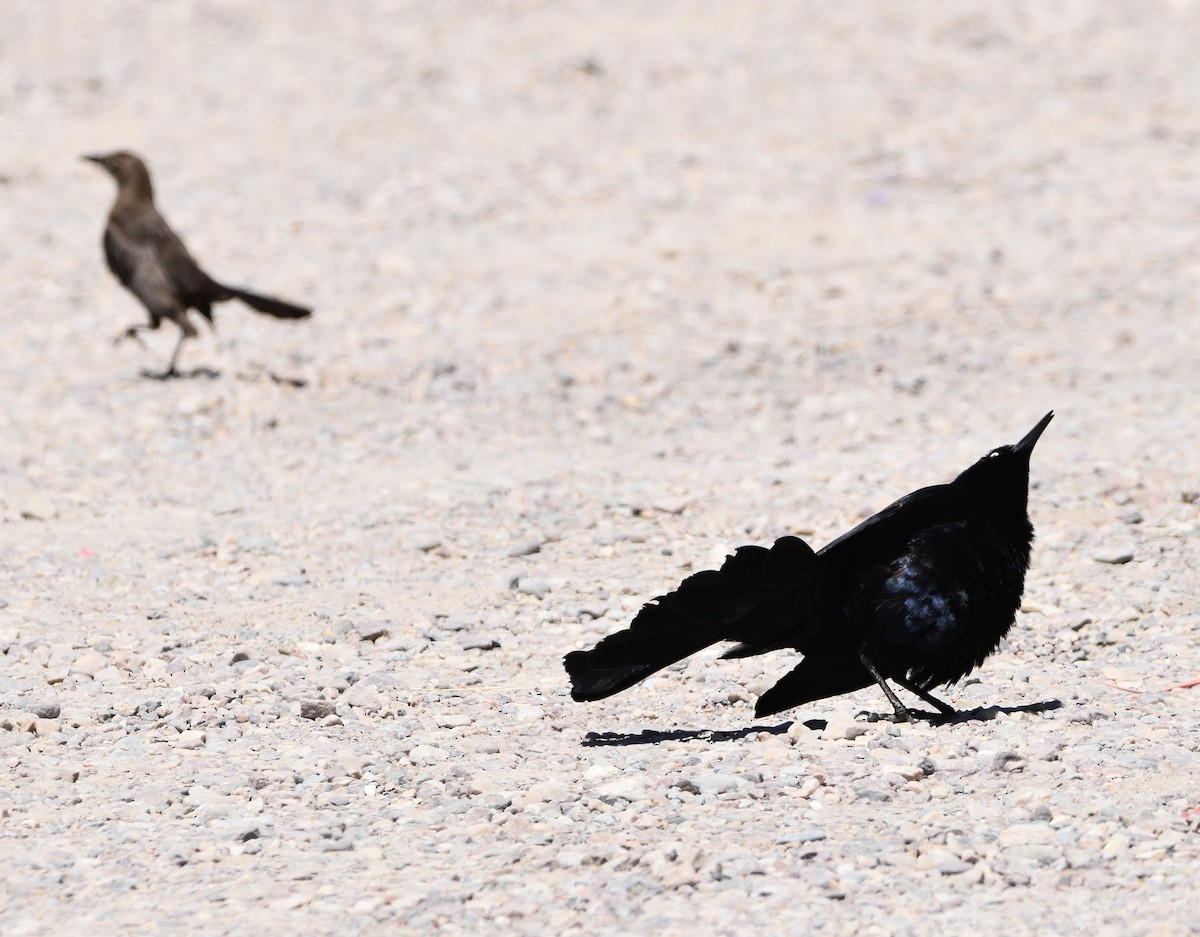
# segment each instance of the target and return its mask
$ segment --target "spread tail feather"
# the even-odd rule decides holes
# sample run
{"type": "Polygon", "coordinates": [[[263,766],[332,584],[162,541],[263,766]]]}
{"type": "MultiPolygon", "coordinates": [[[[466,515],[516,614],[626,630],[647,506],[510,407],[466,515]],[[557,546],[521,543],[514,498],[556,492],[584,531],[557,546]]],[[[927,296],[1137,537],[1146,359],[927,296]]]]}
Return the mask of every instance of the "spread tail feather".
{"type": "Polygon", "coordinates": [[[294,319],[302,319],[311,316],[312,310],[308,308],[289,303],[279,299],[258,294],[239,288],[224,286],[222,288],[231,296],[240,300],[259,312],[267,314],[277,318],[294,319]]]}
{"type": "Polygon", "coordinates": [[[698,632],[661,635],[637,635],[630,629],[608,636],[590,651],[574,651],[564,656],[564,664],[572,684],[571,697],[578,702],[593,701],[606,698],[632,686],[659,670],[685,658],[720,639],[720,631],[711,627],[698,632]]]}
{"type": "Polygon", "coordinates": [[[779,645],[779,636],[796,629],[795,593],[812,587],[815,555],[807,544],[795,537],[784,537],[771,548],[741,547],[717,571],[705,570],[686,578],[674,592],[660,596],[644,606],[627,629],[606,637],[590,651],[575,651],[565,656],[564,665],[572,682],[572,698],[578,701],[600,700],[630,687],[655,672],[717,642],[727,640],[742,641],[755,654],[779,645]]]}

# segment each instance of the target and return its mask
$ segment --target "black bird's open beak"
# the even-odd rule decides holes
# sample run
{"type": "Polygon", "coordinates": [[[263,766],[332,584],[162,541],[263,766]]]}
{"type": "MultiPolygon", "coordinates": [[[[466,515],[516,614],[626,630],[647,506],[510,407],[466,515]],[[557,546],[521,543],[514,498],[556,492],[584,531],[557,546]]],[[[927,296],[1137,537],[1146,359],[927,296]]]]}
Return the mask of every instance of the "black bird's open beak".
{"type": "Polygon", "coordinates": [[[1052,411],[1045,415],[1033,429],[1019,442],[1013,447],[1013,451],[1017,453],[1029,454],[1038,440],[1040,436],[1054,417],[1054,412],[1052,411]]]}

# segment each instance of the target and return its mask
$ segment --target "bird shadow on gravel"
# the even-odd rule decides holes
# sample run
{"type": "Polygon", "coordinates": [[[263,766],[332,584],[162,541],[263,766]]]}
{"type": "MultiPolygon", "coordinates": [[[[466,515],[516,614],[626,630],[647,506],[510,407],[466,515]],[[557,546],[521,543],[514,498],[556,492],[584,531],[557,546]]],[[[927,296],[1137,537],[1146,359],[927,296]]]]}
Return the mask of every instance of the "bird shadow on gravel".
{"type": "Polygon", "coordinates": [[[208,367],[201,366],[186,371],[158,372],[144,369],[140,372],[143,379],[161,381],[182,380],[215,380],[221,376],[221,372],[208,367]]]}
{"type": "MultiPolygon", "coordinates": [[[[637,733],[588,732],[580,744],[585,747],[605,747],[655,744],[674,741],[702,740],[719,743],[739,740],[761,733],[773,735],[785,734],[792,726],[792,721],[773,726],[751,726],[736,730],[686,729],[661,731],[648,729],[637,733]]],[[[960,711],[950,716],[928,713],[920,713],[924,720],[936,725],[991,721],[1002,715],[1050,712],[1064,707],[1061,700],[1053,699],[1016,706],[992,706],[960,711]]],[[[829,723],[823,719],[810,719],[802,724],[814,731],[823,731],[829,723]]]]}
{"type": "Polygon", "coordinates": [[[602,733],[588,732],[581,744],[586,747],[623,746],[700,739],[716,742],[736,741],[755,734],[764,733],[775,735],[786,733],[792,723],[788,722],[775,726],[751,726],[736,730],[688,729],[661,731],[647,729],[637,733],[626,733],[608,732],[602,733]]]}
{"type": "Polygon", "coordinates": [[[927,713],[923,714],[928,722],[934,725],[957,724],[973,722],[991,721],[1002,715],[1008,715],[1022,713],[1042,713],[1061,709],[1064,704],[1060,699],[1042,701],[1015,706],[1002,706],[996,705],[967,710],[961,710],[949,715],[927,713]]]}

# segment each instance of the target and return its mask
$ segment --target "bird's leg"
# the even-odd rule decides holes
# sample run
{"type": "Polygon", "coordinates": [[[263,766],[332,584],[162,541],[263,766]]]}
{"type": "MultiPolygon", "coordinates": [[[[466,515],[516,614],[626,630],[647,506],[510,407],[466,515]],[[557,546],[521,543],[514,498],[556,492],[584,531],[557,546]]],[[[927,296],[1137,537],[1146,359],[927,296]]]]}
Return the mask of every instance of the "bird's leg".
{"type": "Polygon", "coordinates": [[[145,369],[142,373],[144,377],[151,378],[158,380],[167,380],[173,378],[178,377],[177,363],[183,343],[190,337],[185,331],[180,336],[170,361],[165,371],[161,372],[153,372],[145,369]]]}
{"type": "Polygon", "coordinates": [[[165,377],[172,377],[178,375],[177,364],[183,344],[189,337],[188,331],[182,331],[168,366],[163,375],[165,377]]]}
{"type": "Polygon", "coordinates": [[[930,694],[906,678],[898,676],[893,678],[898,684],[927,703],[933,706],[943,715],[947,717],[957,715],[957,711],[948,704],[930,694]]]}
{"type": "Polygon", "coordinates": [[[864,650],[860,648],[859,653],[860,661],[883,691],[894,708],[894,715],[890,717],[876,714],[868,714],[872,721],[884,720],[898,722],[912,722],[912,714],[903,704],[871,661],[867,657],[864,650]]]}

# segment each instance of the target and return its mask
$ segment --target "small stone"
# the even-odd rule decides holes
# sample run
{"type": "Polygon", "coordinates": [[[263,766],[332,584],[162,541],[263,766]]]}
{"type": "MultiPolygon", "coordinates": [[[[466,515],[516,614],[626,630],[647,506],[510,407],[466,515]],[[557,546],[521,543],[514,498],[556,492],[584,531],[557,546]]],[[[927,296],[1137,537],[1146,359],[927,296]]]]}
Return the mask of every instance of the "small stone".
{"type": "Polygon", "coordinates": [[[61,707],[59,703],[51,701],[43,701],[32,705],[29,710],[39,718],[44,719],[57,719],[61,714],[61,707]]]}
{"type": "Polygon", "coordinates": [[[237,547],[239,551],[267,554],[277,554],[279,550],[279,544],[274,538],[264,535],[252,535],[241,538],[238,542],[237,547]]]}
{"type": "Polygon", "coordinates": [[[526,540],[518,543],[511,548],[508,554],[509,557],[519,557],[536,554],[540,551],[542,544],[542,540],[526,540]]]}
{"type": "Polygon", "coordinates": [[[97,671],[92,677],[96,682],[109,684],[114,683],[118,683],[122,681],[122,673],[119,668],[109,665],[97,671]]]}
{"type": "Polygon", "coordinates": [[[974,867],[971,864],[960,859],[953,859],[940,863],[937,870],[943,875],[949,876],[954,875],[959,875],[969,871],[974,867]]]}
{"type": "Polygon", "coordinates": [[[442,760],[444,753],[440,748],[430,745],[417,745],[409,751],[408,756],[411,763],[415,765],[424,766],[429,766],[437,763],[442,760]]]}
{"type": "Polygon", "coordinates": [[[544,578],[533,576],[522,576],[517,581],[515,585],[516,590],[521,593],[538,597],[543,596],[550,591],[551,587],[549,582],[544,578]]]}
{"type": "Polygon", "coordinates": [[[192,750],[201,748],[205,745],[207,740],[206,735],[203,731],[197,730],[188,730],[181,733],[175,741],[175,747],[186,750],[192,750]]]}
{"type": "Polygon", "coordinates": [[[1025,767],[1025,762],[1020,755],[1011,751],[1004,751],[994,755],[991,762],[991,769],[994,771],[1002,771],[1013,772],[1021,770],[1025,767]]]}
{"type": "Polygon", "coordinates": [[[412,530],[407,539],[407,544],[410,549],[422,552],[428,552],[442,546],[444,538],[438,531],[429,529],[412,530]]]}
{"type": "Polygon", "coordinates": [[[812,829],[802,830],[787,834],[778,838],[775,842],[782,845],[795,844],[802,844],[822,841],[828,838],[824,830],[814,828],[812,829]]]}
{"type": "Polygon", "coordinates": [[[383,708],[384,700],[383,694],[374,686],[361,681],[348,688],[342,695],[341,699],[349,706],[361,709],[366,712],[377,712],[383,708]]]}
{"type": "Polygon", "coordinates": [[[1120,565],[1128,563],[1133,560],[1134,554],[1132,550],[1127,548],[1108,547],[1098,550],[1092,554],[1092,559],[1099,563],[1114,565],[1120,565]]]}
{"type": "Polygon", "coordinates": [[[53,501],[46,495],[36,492],[28,495],[20,502],[19,511],[22,518],[30,520],[49,520],[57,517],[58,511],[53,501]]]}
{"type": "Polygon", "coordinates": [[[821,734],[821,738],[827,740],[852,740],[868,733],[869,727],[857,721],[852,714],[845,712],[839,712],[831,715],[825,728],[821,734]]]}
{"type": "Polygon", "coordinates": [[[1048,822],[1031,822],[1014,824],[999,832],[999,839],[1001,844],[1008,847],[1030,845],[1046,844],[1053,840],[1055,832],[1048,822]]]}
{"type": "Polygon", "coordinates": [[[594,790],[594,796],[603,802],[609,804],[614,804],[621,801],[634,802],[649,800],[649,792],[644,782],[639,778],[619,778],[601,785],[594,790]]]}
{"type": "Polygon", "coordinates": [[[35,733],[38,717],[32,713],[22,712],[21,713],[7,714],[0,718],[0,728],[15,733],[35,733]]]}
{"type": "Polygon", "coordinates": [[[473,635],[465,635],[460,638],[460,645],[463,650],[482,650],[486,651],[500,648],[502,643],[496,638],[491,636],[473,635]]]}
{"type": "Polygon", "coordinates": [[[730,791],[735,791],[739,787],[738,779],[730,775],[715,772],[698,775],[692,779],[692,783],[699,793],[713,796],[730,791]]]}
{"type": "Polygon", "coordinates": [[[366,621],[362,622],[356,622],[354,626],[360,641],[374,642],[388,635],[389,631],[387,624],[383,622],[371,621],[366,621]]]}
{"type": "Polygon", "coordinates": [[[332,701],[324,700],[306,700],[300,702],[300,714],[301,718],[312,720],[317,720],[322,719],[334,713],[336,707],[332,701]]]}
{"type": "Polygon", "coordinates": [[[88,649],[79,654],[69,668],[69,672],[73,674],[79,674],[94,678],[96,674],[108,666],[109,662],[105,656],[94,650],[88,649]]]}

